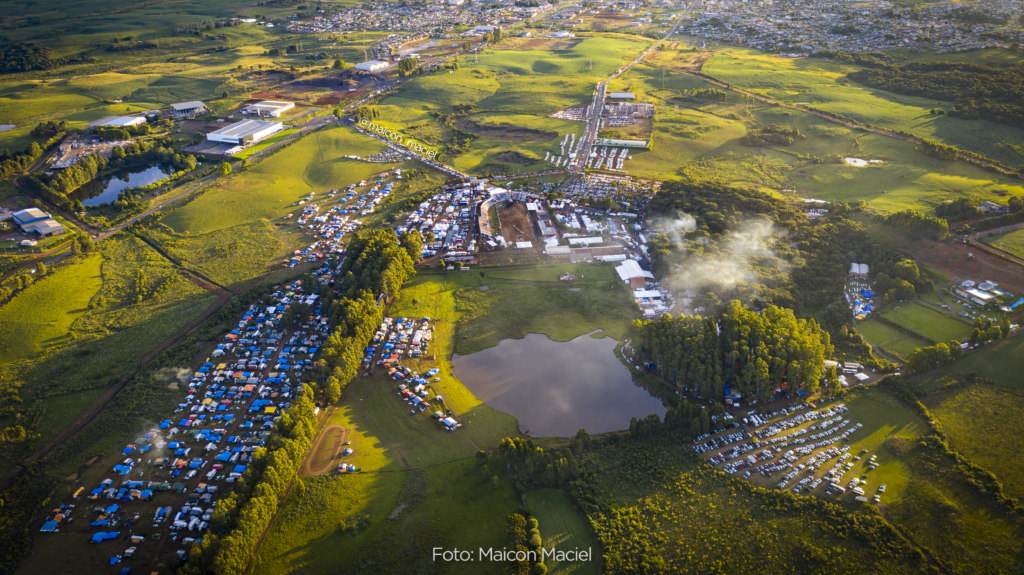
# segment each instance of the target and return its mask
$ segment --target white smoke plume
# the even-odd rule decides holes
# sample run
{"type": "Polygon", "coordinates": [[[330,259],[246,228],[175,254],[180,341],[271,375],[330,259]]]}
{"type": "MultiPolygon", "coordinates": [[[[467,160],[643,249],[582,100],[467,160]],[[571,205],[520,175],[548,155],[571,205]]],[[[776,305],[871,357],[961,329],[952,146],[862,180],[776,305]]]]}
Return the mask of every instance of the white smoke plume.
{"type": "MultiPolygon", "coordinates": [[[[723,300],[740,284],[757,282],[757,277],[751,267],[751,258],[773,258],[777,255],[772,246],[778,238],[779,233],[770,222],[762,220],[752,220],[746,222],[717,241],[719,255],[692,255],[677,259],[664,283],[673,290],[691,290],[697,294],[712,290],[723,300]]],[[[673,241],[683,242],[682,234],[687,222],[685,218],[674,219],[679,225],[666,232],[673,241]]],[[[708,245],[708,238],[701,236],[694,239],[708,245]]]]}

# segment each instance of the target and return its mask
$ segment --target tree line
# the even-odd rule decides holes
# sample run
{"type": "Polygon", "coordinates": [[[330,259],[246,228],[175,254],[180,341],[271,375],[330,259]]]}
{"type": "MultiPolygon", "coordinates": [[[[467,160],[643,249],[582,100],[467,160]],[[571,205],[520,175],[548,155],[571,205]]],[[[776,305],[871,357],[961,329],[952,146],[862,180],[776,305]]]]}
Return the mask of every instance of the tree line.
{"type": "Polygon", "coordinates": [[[997,68],[985,65],[957,62],[923,62],[897,66],[889,64],[857,71],[849,74],[849,78],[867,86],[905,95],[918,96],[954,102],[950,115],[968,119],[982,119],[1017,127],[1024,127],[1024,109],[1021,104],[1024,93],[1024,69],[1017,67],[997,68]]]}
{"type": "Polygon", "coordinates": [[[714,318],[679,315],[674,317],[668,314],[656,320],[635,320],[631,327],[634,348],[646,365],[651,365],[667,379],[684,388],[692,390],[699,396],[722,400],[726,383],[732,384],[732,391],[764,401],[771,397],[774,389],[785,383],[792,392],[800,390],[810,393],[819,392],[825,359],[834,354],[829,334],[820,327],[815,319],[797,319],[792,310],[772,306],[756,311],[734,299],[728,306],[719,323],[714,318]]]}
{"type": "MultiPolygon", "coordinates": [[[[656,232],[649,237],[648,247],[654,273],[672,279],[676,270],[683,274],[701,264],[715,271],[700,286],[694,285],[697,297],[692,305],[706,308],[705,316],[724,313],[727,301],[737,299],[756,307],[771,305],[789,308],[800,318],[815,317],[830,333],[836,349],[871,362],[870,347],[854,329],[849,305],[844,295],[847,271],[852,262],[869,264],[872,276],[896,277],[895,266],[907,259],[898,251],[880,244],[868,234],[863,224],[850,218],[859,208],[840,203],[828,205],[829,217],[812,219],[791,204],[762,192],[705,182],[667,181],[647,206],[647,217],[690,224],[681,229],[656,232]],[[723,269],[722,261],[741,262],[749,273],[747,278],[731,286],[719,280],[717,270],[723,269]],[[770,233],[761,238],[766,249],[753,252],[743,249],[750,234],[743,235],[744,230],[754,224],[761,226],[766,222],[771,224],[770,233]]],[[[923,277],[910,282],[918,292],[931,290],[931,282],[923,277]]],[[[679,283],[686,285],[687,277],[681,274],[679,283]]]]}
{"type": "Polygon", "coordinates": [[[917,235],[936,241],[944,240],[949,234],[949,224],[945,219],[933,216],[928,216],[914,209],[907,209],[902,211],[892,213],[883,217],[884,223],[890,227],[907,230],[917,235]]]}
{"type": "Polygon", "coordinates": [[[400,288],[414,273],[414,259],[410,255],[411,250],[401,244],[394,231],[390,229],[375,229],[356,232],[346,247],[346,255],[341,268],[342,276],[342,287],[350,297],[368,289],[376,294],[383,294],[389,300],[396,296],[400,288]]]}

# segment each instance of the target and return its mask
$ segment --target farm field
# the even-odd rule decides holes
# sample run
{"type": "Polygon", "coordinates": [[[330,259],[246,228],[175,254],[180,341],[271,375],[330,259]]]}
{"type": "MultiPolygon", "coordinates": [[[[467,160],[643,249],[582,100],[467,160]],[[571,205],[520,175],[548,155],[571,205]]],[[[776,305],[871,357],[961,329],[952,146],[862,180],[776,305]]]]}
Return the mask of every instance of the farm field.
{"type": "Polygon", "coordinates": [[[927,391],[935,390],[948,383],[960,380],[961,376],[975,371],[981,376],[992,380],[1008,388],[1024,391],[1024,383],[1020,376],[1020,366],[1024,360],[1024,337],[1018,335],[987,344],[978,349],[965,354],[959,361],[914,379],[918,386],[927,391]]]}
{"type": "Polygon", "coordinates": [[[1009,497],[1019,497],[1024,494],[1024,465],[1019,458],[1012,455],[1021,452],[1024,433],[1024,420],[1021,416],[1022,391],[982,382],[963,385],[948,391],[939,391],[927,397],[924,401],[946,435],[952,447],[967,457],[974,463],[996,474],[1009,497]]]}
{"type": "Polygon", "coordinates": [[[918,338],[900,331],[890,326],[870,320],[857,322],[857,329],[876,346],[881,347],[884,352],[888,352],[903,358],[908,354],[918,348],[926,347],[929,343],[918,338]]]}
{"type": "Polygon", "coordinates": [[[651,65],[636,66],[608,88],[637,93],[637,100],[656,104],[652,150],[634,152],[624,167],[628,172],[663,178],[674,177],[713,182],[775,193],[790,190],[801,197],[845,202],[866,201],[871,208],[882,211],[895,211],[911,208],[928,213],[943,202],[965,193],[1004,203],[1008,194],[1024,195],[1024,188],[1019,182],[964,162],[945,162],[922,154],[913,143],[853,130],[803,112],[750,102],[730,90],[724,102],[700,101],[684,94],[684,90],[721,90],[717,86],[678,70],[675,60],[665,60],[662,52],[654,62],[665,65],[664,71],[651,65]],[[753,148],[742,146],[739,139],[755,126],[772,124],[798,129],[803,137],[788,146],[753,148]],[[865,168],[847,165],[845,157],[879,161],[865,168]]]}
{"type": "MultiPolygon", "coordinates": [[[[516,510],[516,495],[507,480],[491,481],[502,475],[499,463],[493,458],[483,467],[473,458],[410,471],[338,474],[301,479],[302,488],[293,488],[257,557],[254,574],[289,574],[299,567],[309,574],[333,573],[341,563],[362,564],[372,561],[375,569],[390,569],[408,572],[431,562],[431,549],[435,547],[476,549],[501,548],[507,540],[504,530],[504,518],[516,510]]],[[[481,573],[479,564],[454,562],[446,565],[446,573],[481,573]]]]}
{"type": "Polygon", "coordinates": [[[320,130],[275,153],[243,173],[222,180],[200,197],[164,217],[161,222],[180,233],[200,234],[263,218],[278,221],[289,213],[298,214],[302,209],[295,204],[312,192],[318,195],[367,178],[395,166],[390,164],[375,164],[344,158],[348,155],[368,155],[384,150],[384,145],[347,127],[334,127],[320,130]]]}
{"type": "Polygon", "coordinates": [[[732,47],[715,50],[713,57],[703,66],[703,72],[717,79],[791,103],[805,103],[813,108],[846,116],[861,122],[904,131],[978,153],[1009,165],[1021,165],[1024,159],[1003,142],[1020,142],[1024,134],[1021,130],[992,122],[931,115],[928,110],[938,107],[948,107],[951,103],[924,98],[900,95],[863,87],[845,79],[845,75],[859,67],[813,58],[783,58],[744,48],[732,47]]]}
{"type": "Polygon", "coordinates": [[[912,302],[905,302],[894,306],[882,313],[882,316],[914,332],[930,338],[938,342],[963,341],[969,337],[972,329],[971,325],[954,318],[946,314],[912,302]]]}
{"type": "Polygon", "coordinates": [[[7,305],[0,308],[0,325],[6,326],[0,332],[0,362],[5,363],[37,357],[47,346],[66,342],[74,337],[71,328],[75,321],[88,311],[89,302],[102,286],[100,271],[102,260],[101,256],[93,256],[78,264],[58,271],[32,285],[7,305]]]}
{"type": "MultiPolygon", "coordinates": [[[[526,506],[538,521],[543,540],[543,548],[547,550],[554,548],[560,551],[570,551],[594,549],[599,548],[588,528],[586,521],[573,505],[568,495],[561,491],[550,489],[528,491],[526,495],[526,506]]],[[[586,562],[559,562],[550,560],[545,562],[549,573],[553,575],[596,575],[599,571],[599,564],[597,560],[586,562]]]]}
{"type": "Polygon", "coordinates": [[[1024,258],[1024,229],[1019,229],[999,234],[988,235],[981,239],[982,242],[1019,257],[1024,258]]]}

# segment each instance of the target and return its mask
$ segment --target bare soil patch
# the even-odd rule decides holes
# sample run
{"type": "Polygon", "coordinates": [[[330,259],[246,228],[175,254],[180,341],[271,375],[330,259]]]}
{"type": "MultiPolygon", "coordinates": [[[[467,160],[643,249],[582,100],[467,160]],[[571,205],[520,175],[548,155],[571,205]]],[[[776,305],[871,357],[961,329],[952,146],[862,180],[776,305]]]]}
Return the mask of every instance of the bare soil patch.
{"type": "Polygon", "coordinates": [[[970,279],[976,281],[986,279],[1000,284],[1000,288],[1011,293],[1024,293],[1024,269],[974,246],[965,245],[961,242],[948,240],[943,242],[903,242],[904,246],[915,258],[940,271],[951,278],[970,279]],[[968,254],[973,255],[973,259],[968,258],[968,254]]]}
{"type": "Polygon", "coordinates": [[[306,477],[318,475],[332,471],[339,463],[344,446],[349,436],[349,430],[338,425],[330,425],[324,428],[310,453],[301,466],[299,472],[300,476],[306,477]]]}
{"type": "Polygon", "coordinates": [[[503,236],[507,242],[526,241],[534,241],[532,224],[529,217],[529,214],[524,204],[516,202],[498,209],[498,215],[503,236]]]}

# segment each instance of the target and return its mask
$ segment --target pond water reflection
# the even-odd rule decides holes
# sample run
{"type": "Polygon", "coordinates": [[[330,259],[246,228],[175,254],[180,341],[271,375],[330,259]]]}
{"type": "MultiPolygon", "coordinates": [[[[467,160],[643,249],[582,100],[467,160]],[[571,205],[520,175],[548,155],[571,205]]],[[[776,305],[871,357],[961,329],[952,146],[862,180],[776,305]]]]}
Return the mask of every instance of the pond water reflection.
{"type": "Polygon", "coordinates": [[[85,206],[94,206],[115,202],[120,192],[128,188],[147,185],[167,177],[175,172],[174,168],[157,164],[146,168],[133,168],[119,171],[99,179],[91,181],[74,191],[72,195],[74,199],[80,199],[85,206]]]}
{"type": "Polygon", "coordinates": [[[596,433],[628,429],[631,417],[641,418],[655,412],[662,418],[667,410],[661,399],[654,397],[643,387],[633,382],[630,372],[615,355],[616,340],[608,337],[594,338],[587,334],[567,342],[556,342],[542,334],[528,334],[524,339],[505,339],[496,346],[467,356],[453,355],[453,374],[487,405],[517,417],[522,431],[534,437],[551,436],[569,437],[580,428],[596,433]]]}

